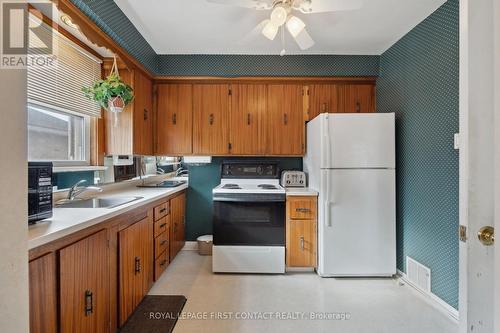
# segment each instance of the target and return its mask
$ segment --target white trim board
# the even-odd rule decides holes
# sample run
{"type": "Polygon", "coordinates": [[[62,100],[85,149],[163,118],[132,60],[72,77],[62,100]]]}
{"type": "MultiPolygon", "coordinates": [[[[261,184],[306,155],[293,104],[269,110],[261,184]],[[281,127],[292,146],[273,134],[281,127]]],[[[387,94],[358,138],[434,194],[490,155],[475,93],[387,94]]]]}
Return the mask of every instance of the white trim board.
{"type": "Polygon", "coordinates": [[[409,281],[405,273],[397,269],[397,275],[399,279],[409,286],[410,286],[428,303],[449,317],[458,324],[459,320],[459,311],[451,306],[435,294],[431,292],[429,293],[422,290],[409,281]]]}

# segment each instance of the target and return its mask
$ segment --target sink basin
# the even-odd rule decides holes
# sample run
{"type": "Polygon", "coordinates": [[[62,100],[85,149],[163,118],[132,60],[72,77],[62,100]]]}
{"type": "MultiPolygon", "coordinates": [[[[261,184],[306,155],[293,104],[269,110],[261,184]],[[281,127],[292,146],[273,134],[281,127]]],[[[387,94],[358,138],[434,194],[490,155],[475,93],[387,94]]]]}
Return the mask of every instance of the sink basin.
{"type": "Polygon", "coordinates": [[[102,198],[92,198],[88,199],[67,201],[56,205],[57,208],[114,208],[124,204],[132,202],[144,198],[142,197],[104,197],[102,198]]]}
{"type": "Polygon", "coordinates": [[[186,181],[182,180],[167,180],[159,183],[151,184],[138,185],[137,187],[160,188],[171,188],[175,187],[180,186],[186,183],[186,181]]]}

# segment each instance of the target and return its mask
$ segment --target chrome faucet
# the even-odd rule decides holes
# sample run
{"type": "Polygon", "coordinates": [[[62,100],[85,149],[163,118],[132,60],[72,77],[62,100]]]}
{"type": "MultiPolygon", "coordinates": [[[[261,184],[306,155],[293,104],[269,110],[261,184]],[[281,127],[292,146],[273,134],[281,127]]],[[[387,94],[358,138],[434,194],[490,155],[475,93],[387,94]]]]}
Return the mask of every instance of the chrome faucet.
{"type": "Polygon", "coordinates": [[[83,187],[80,186],[81,184],[86,183],[86,180],[80,180],[69,189],[67,200],[75,200],[81,194],[85,192],[90,191],[102,192],[103,190],[102,188],[93,186],[83,187]]]}
{"type": "Polygon", "coordinates": [[[176,170],[175,177],[178,177],[182,175],[188,175],[188,170],[185,169],[181,167],[180,168],[176,170]]]}

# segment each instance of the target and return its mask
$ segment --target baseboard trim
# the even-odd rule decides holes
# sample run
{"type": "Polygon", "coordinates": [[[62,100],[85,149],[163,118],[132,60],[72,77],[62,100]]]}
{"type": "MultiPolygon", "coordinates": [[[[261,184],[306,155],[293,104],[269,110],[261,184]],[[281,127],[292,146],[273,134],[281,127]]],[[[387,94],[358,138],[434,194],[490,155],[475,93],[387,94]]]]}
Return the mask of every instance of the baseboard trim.
{"type": "Polygon", "coordinates": [[[182,251],[197,251],[198,249],[198,245],[197,241],[186,241],[184,247],[183,246],[182,251]]]}
{"type": "Polygon", "coordinates": [[[458,323],[459,321],[459,311],[451,306],[439,297],[433,293],[426,292],[416,287],[413,283],[409,281],[405,273],[397,269],[397,274],[398,278],[402,280],[406,284],[410,286],[420,294],[424,300],[434,307],[442,312],[458,323]]]}

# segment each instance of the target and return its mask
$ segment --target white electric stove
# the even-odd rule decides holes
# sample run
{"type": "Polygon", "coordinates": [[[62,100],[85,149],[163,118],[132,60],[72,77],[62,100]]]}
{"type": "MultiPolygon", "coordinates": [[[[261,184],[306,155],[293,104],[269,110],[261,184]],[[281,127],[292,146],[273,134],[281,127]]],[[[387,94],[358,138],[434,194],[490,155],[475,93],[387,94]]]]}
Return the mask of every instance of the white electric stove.
{"type": "Polygon", "coordinates": [[[213,189],[214,213],[213,219],[214,233],[213,262],[213,272],[238,273],[285,273],[285,189],[279,185],[279,170],[276,162],[265,162],[231,161],[222,163],[221,174],[221,184],[213,189]]]}

